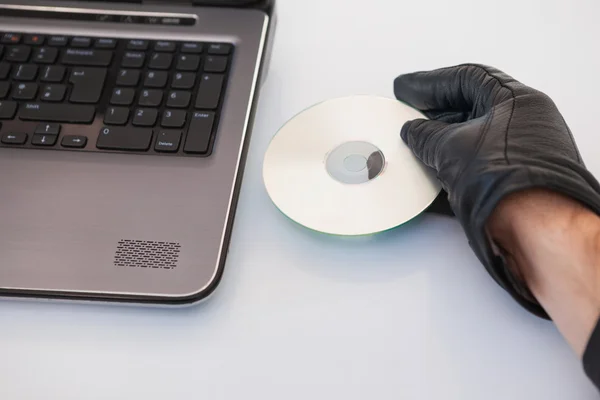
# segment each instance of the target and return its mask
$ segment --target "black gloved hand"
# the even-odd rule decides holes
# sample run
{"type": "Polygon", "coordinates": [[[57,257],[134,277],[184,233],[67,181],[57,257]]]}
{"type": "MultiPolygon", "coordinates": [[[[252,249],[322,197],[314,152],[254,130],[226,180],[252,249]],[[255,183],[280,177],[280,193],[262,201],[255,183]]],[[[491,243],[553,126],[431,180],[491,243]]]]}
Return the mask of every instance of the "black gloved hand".
{"type": "Polygon", "coordinates": [[[465,231],[471,247],[492,277],[524,307],[538,316],[549,318],[523,282],[519,281],[511,274],[500,256],[495,255],[485,230],[487,219],[501,199],[513,192],[534,187],[545,188],[559,192],[581,201],[595,212],[600,214],[600,186],[595,178],[587,171],[568,127],[552,100],[546,95],[519,82],[502,72],[491,67],[476,65],[463,65],[449,68],[400,76],[394,82],[395,98],[423,112],[430,120],[421,119],[406,122],[400,135],[419,159],[437,171],[437,176],[448,195],[449,203],[465,231]]]}
{"type": "Polygon", "coordinates": [[[446,216],[455,217],[455,215],[449,203],[448,197],[448,193],[442,189],[441,191],[434,201],[425,211],[427,213],[437,214],[446,216]]]}

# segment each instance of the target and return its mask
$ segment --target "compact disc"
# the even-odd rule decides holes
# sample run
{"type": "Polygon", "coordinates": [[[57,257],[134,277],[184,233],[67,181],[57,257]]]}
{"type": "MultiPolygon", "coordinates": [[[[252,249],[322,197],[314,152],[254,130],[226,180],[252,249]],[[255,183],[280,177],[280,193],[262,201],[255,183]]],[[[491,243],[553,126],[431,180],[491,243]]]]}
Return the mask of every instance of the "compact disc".
{"type": "Polygon", "coordinates": [[[320,232],[338,235],[362,235],[380,232],[396,227],[414,218],[426,209],[435,199],[441,189],[433,171],[416,158],[400,137],[401,128],[406,121],[424,117],[420,112],[394,99],[364,95],[345,97],[324,101],[301,112],[285,124],[274,136],[266,152],[263,167],[263,179],[268,194],[275,205],[287,216],[301,225],[320,232]]]}

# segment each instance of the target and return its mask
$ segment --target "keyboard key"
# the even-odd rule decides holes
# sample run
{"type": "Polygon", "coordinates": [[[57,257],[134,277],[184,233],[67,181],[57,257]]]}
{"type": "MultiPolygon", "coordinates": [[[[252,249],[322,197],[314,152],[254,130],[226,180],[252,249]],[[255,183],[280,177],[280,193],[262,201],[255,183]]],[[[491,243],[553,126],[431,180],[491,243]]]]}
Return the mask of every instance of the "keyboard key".
{"type": "Polygon", "coordinates": [[[78,49],[70,48],[66,50],[62,59],[63,64],[81,66],[94,66],[105,67],[109,66],[112,60],[113,52],[106,50],[84,49],[78,49]]]}
{"type": "Polygon", "coordinates": [[[39,79],[43,82],[48,82],[57,83],[62,81],[64,77],[66,71],[65,67],[59,66],[49,66],[44,68],[42,72],[41,79],[39,79]]]}
{"type": "Polygon", "coordinates": [[[187,137],[184,148],[184,152],[189,153],[207,153],[209,149],[210,140],[214,123],[215,116],[214,112],[194,112],[192,118],[187,137]]]}
{"type": "Polygon", "coordinates": [[[37,84],[33,83],[20,83],[13,89],[12,98],[16,100],[34,100],[37,95],[39,88],[37,84]]]}
{"type": "Polygon", "coordinates": [[[58,137],[59,136],[55,135],[35,134],[32,138],[32,142],[31,140],[32,145],[39,146],[53,146],[56,144],[58,137]]]}
{"type": "Polygon", "coordinates": [[[71,45],[72,47],[85,48],[90,47],[91,43],[91,39],[90,38],[80,37],[74,37],[71,41],[71,45]]]}
{"type": "Polygon", "coordinates": [[[87,138],[86,136],[76,135],[68,135],[63,137],[61,144],[63,147],[72,148],[84,148],[87,142],[87,138]]]}
{"type": "Polygon", "coordinates": [[[12,101],[0,101],[0,119],[11,119],[14,117],[18,107],[16,102],[12,101]]]}
{"type": "Polygon", "coordinates": [[[186,122],[187,118],[187,112],[182,110],[165,110],[162,117],[161,126],[163,127],[180,128],[184,126],[186,122]]]}
{"type": "Polygon", "coordinates": [[[13,62],[27,62],[30,56],[31,52],[31,47],[22,45],[20,46],[12,46],[8,48],[6,60],[13,62]]]}
{"type": "Polygon", "coordinates": [[[166,85],[169,76],[167,72],[163,71],[148,71],[145,78],[144,82],[144,86],[154,88],[164,88],[166,85]]]}
{"type": "Polygon", "coordinates": [[[95,48],[106,49],[112,49],[116,48],[117,42],[115,39],[104,38],[100,38],[95,41],[95,48]]]}
{"type": "Polygon", "coordinates": [[[61,129],[61,125],[59,124],[53,123],[50,123],[46,124],[38,124],[35,130],[35,134],[48,135],[57,135],[59,134],[61,129]]]}
{"type": "Polygon", "coordinates": [[[202,43],[193,42],[189,42],[187,43],[183,43],[181,46],[181,52],[183,53],[196,54],[202,53],[203,47],[202,43]]]}
{"type": "Polygon", "coordinates": [[[113,92],[110,103],[114,105],[130,105],[133,103],[135,95],[135,90],[127,88],[116,88],[113,92]]]}
{"type": "Polygon", "coordinates": [[[158,52],[174,52],[176,48],[176,44],[174,42],[164,41],[157,41],[154,46],[154,50],[158,52]]]}
{"type": "Polygon", "coordinates": [[[35,121],[52,122],[77,123],[91,123],[94,118],[96,110],[94,106],[88,105],[63,104],[55,103],[25,103],[20,107],[19,116],[21,120],[35,121]]]}
{"type": "Polygon", "coordinates": [[[2,136],[1,141],[4,144],[14,144],[21,145],[26,143],[28,136],[26,133],[7,133],[2,136]]]}
{"type": "Polygon", "coordinates": [[[167,102],[166,106],[174,108],[186,108],[189,106],[191,99],[191,92],[185,91],[173,91],[169,93],[167,102]]]}
{"type": "Polygon", "coordinates": [[[224,56],[207,56],[204,66],[204,71],[209,72],[223,72],[226,70],[228,62],[228,58],[224,56]]]}
{"type": "Polygon", "coordinates": [[[0,38],[0,43],[7,44],[16,44],[20,43],[21,39],[21,34],[11,33],[3,33],[1,40],[0,38]]]}
{"type": "Polygon", "coordinates": [[[137,52],[126,52],[122,60],[122,67],[127,68],[139,68],[143,67],[145,60],[145,53],[137,52]]]}
{"type": "Polygon", "coordinates": [[[149,64],[149,68],[154,69],[169,69],[171,66],[173,57],[171,54],[163,53],[154,53],[151,58],[151,60],[149,64]]]}
{"type": "Polygon", "coordinates": [[[43,88],[40,100],[44,101],[55,102],[59,102],[63,101],[66,93],[66,86],[61,84],[50,84],[52,85],[47,85],[43,88]]]}
{"type": "Polygon", "coordinates": [[[13,73],[13,79],[21,81],[32,81],[36,79],[38,71],[38,67],[36,65],[28,64],[22,64],[17,66],[13,73]]]}
{"type": "Polygon", "coordinates": [[[28,45],[41,45],[45,42],[45,37],[42,35],[33,35],[29,34],[24,37],[24,43],[28,45]]]}
{"type": "Polygon", "coordinates": [[[11,69],[11,65],[7,63],[3,62],[1,62],[0,65],[0,79],[4,80],[5,79],[7,78],[9,74],[11,69]]]}
{"type": "Polygon", "coordinates": [[[158,111],[155,109],[143,108],[139,108],[135,110],[133,121],[132,120],[132,124],[136,126],[155,126],[158,115],[158,111]]]}
{"type": "Polygon", "coordinates": [[[108,125],[124,125],[127,123],[129,116],[129,109],[124,107],[109,107],[106,112],[104,118],[104,123],[108,125]]]}
{"type": "Polygon", "coordinates": [[[157,137],[154,149],[158,152],[166,152],[170,153],[177,152],[179,148],[182,132],[175,130],[160,130],[157,137]]]}
{"type": "Polygon", "coordinates": [[[100,99],[104,86],[104,82],[107,74],[107,70],[102,68],[95,68],[77,67],[72,69],[69,82],[74,85],[70,97],[70,101],[74,103],[97,103],[100,99]]]}
{"type": "Polygon", "coordinates": [[[35,63],[50,64],[54,63],[58,56],[58,49],[51,47],[43,47],[35,50],[33,60],[35,63]]]}
{"type": "Polygon", "coordinates": [[[68,43],[68,38],[65,36],[51,36],[48,41],[48,45],[58,47],[63,47],[67,45],[68,43]]]}
{"type": "Polygon", "coordinates": [[[144,51],[148,49],[149,43],[147,40],[130,40],[127,45],[127,49],[129,50],[133,50],[144,51]]]}
{"type": "Polygon", "coordinates": [[[161,104],[163,97],[163,92],[159,90],[155,90],[149,89],[151,90],[143,90],[141,91],[138,103],[140,106],[149,107],[157,107],[161,104]]]}
{"type": "Polygon", "coordinates": [[[195,84],[196,74],[192,73],[183,73],[179,72],[174,75],[171,87],[175,89],[192,89],[195,84]]]}
{"type": "Polygon", "coordinates": [[[140,71],[131,69],[121,69],[118,74],[116,85],[119,86],[137,86],[139,82],[140,78],[140,71]]]}
{"type": "Polygon", "coordinates": [[[202,76],[196,101],[195,107],[199,109],[213,109],[217,108],[220,98],[223,81],[223,75],[211,74],[206,74],[202,76]]]}
{"type": "Polygon", "coordinates": [[[200,64],[200,57],[195,55],[188,55],[184,54],[179,56],[178,55],[176,69],[182,71],[196,71],[200,64]]]}
{"type": "Polygon", "coordinates": [[[150,147],[153,133],[153,129],[124,127],[103,127],[100,131],[96,145],[96,147],[100,149],[119,150],[142,151],[147,151],[150,147]]]}
{"type": "Polygon", "coordinates": [[[11,86],[10,82],[2,81],[4,82],[0,82],[0,99],[3,99],[9,94],[11,86]]]}
{"type": "Polygon", "coordinates": [[[208,49],[208,53],[211,54],[220,55],[224,55],[229,54],[231,49],[231,45],[229,44],[210,44],[208,49]]]}

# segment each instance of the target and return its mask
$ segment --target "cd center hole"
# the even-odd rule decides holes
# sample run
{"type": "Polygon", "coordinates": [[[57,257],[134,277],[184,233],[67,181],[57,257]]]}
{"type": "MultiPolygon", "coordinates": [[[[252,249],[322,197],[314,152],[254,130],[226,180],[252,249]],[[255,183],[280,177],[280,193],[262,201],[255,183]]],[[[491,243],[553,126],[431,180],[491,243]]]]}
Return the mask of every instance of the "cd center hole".
{"type": "Polygon", "coordinates": [[[367,159],[362,156],[357,154],[353,154],[346,157],[343,162],[345,169],[352,172],[359,172],[363,170],[367,167],[367,159]]]}

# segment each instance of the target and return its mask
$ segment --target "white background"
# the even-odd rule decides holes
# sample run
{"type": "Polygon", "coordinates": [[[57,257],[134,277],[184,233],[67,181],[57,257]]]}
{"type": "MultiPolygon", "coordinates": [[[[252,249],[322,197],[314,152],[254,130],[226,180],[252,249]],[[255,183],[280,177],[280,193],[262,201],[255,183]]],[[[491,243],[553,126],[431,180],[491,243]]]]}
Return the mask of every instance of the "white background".
{"type": "Polygon", "coordinates": [[[471,252],[456,221],[427,215],[401,228],[366,239],[338,239],[303,230],[286,219],[270,203],[261,184],[261,160],[270,139],[285,121],[314,102],[342,95],[363,94],[393,96],[392,81],[398,74],[468,62],[491,64],[553,97],[570,125],[589,168],[600,177],[598,106],[600,61],[599,50],[598,0],[408,1],[279,0],[279,25],[269,77],[262,93],[229,259],[222,284],[210,301],[198,307],[177,311],[7,302],[0,303],[0,399],[26,399],[209,399],[214,400],[353,399],[552,400],[599,398],[576,359],[552,325],[523,311],[493,282],[471,252]]]}

